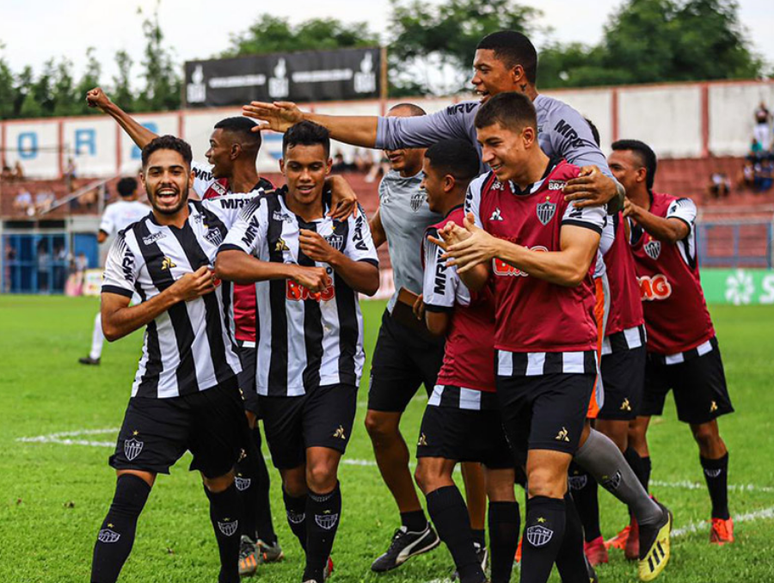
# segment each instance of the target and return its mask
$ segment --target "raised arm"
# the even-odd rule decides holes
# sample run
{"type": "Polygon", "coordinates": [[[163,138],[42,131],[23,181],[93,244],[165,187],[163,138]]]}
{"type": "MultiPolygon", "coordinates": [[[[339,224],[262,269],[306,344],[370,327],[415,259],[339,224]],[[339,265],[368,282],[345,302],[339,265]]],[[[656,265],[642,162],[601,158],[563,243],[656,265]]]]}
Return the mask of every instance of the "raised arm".
{"type": "MultiPolygon", "coordinates": [[[[624,213],[624,217],[629,217],[635,221],[654,238],[660,241],[671,244],[675,244],[689,236],[691,232],[693,223],[693,218],[678,216],[675,212],[674,216],[660,217],[633,203],[628,198],[625,202],[624,213]]],[[[695,218],[695,209],[693,215],[695,218]]]]}
{"type": "Polygon", "coordinates": [[[111,116],[129,136],[137,146],[141,149],[158,135],[146,128],[111,101],[101,88],[97,87],[87,92],[86,96],[86,100],[89,107],[96,108],[111,116]]]}

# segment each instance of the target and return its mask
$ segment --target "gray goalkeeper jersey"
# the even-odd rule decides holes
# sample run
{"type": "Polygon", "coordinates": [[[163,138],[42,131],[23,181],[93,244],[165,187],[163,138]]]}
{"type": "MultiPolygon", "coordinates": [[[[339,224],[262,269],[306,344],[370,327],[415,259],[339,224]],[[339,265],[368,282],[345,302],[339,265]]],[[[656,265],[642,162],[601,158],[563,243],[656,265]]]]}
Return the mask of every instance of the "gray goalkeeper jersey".
{"type": "MultiPolygon", "coordinates": [[[[541,149],[550,158],[563,158],[568,162],[577,166],[596,165],[603,173],[612,178],[605,156],[595,143],[589,126],[581,114],[565,103],[544,95],[538,95],[533,103],[537,111],[538,138],[541,149]]],[[[472,101],[456,104],[431,115],[408,117],[379,117],[376,148],[389,149],[427,147],[443,139],[457,138],[469,141],[482,153],[476,138],[474,120],[481,103],[472,101]]],[[[482,163],[482,171],[487,170],[482,163]]]]}
{"type": "Polygon", "coordinates": [[[414,176],[404,178],[397,171],[391,170],[384,177],[379,186],[380,205],[379,210],[381,222],[386,235],[393,272],[395,291],[388,304],[388,309],[391,313],[396,300],[398,291],[402,286],[417,294],[421,294],[423,287],[423,270],[421,257],[423,236],[427,227],[441,220],[442,216],[429,210],[426,193],[420,186],[423,176],[421,172],[414,176]]]}

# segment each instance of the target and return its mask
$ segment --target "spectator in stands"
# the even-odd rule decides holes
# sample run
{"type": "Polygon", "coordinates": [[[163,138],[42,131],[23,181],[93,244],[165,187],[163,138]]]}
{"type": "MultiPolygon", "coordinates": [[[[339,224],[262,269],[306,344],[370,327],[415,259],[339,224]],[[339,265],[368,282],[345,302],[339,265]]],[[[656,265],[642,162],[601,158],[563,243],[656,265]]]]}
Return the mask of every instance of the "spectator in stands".
{"type": "Polygon", "coordinates": [[[44,213],[50,209],[56,200],[54,193],[50,191],[45,190],[37,193],[35,197],[35,209],[38,214],[44,213]]]}
{"type": "Polygon", "coordinates": [[[50,263],[50,257],[45,244],[42,240],[38,247],[37,255],[38,291],[49,291],[48,275],[50,263]]]}
{"type": "Polygon", "coordinates": [[[0,175],[0,180],[11,182],[14,178],[14,173],[12,169],[7,165],[4,162],[2,168],[2,172],[0,175]]]}
{"type": "Polygon", "coordinates": [[[25,178],[25,174],[21,162],[17,160],[14,167],[13,178],[18,181],[23,181],[25,178]]]}
{"type": "Polygon", "coordinates": [[[14,210],[20,213],[29,215],[34,214],[33,200],[30,192],[22,187],[14,199],[13,206],[14,210]]]}
{"type": "Polygon", "coordinates": [[[354,157],[354,164],[356,171],[366,174],[370,171],[374,163],[369,149],[367,150],[359,148],[355,150],[354,157]]]}
{"type": "Polygon", "coordinates": [[[4,276],[4,292],[9,293],[11,290],[12,282],[11,265],[16,258],[16,249],[10,243],[6,242],[5,247],[4,276]]]}
{"type": "Polygon", "coordinates": [[[333,164],[330,170],[335,173],[339,173],[348,171],[351,169],[351,165],[347,164],[341,151],[337,151],[334,156],[333,160],[333,164]]]}
{"type": "Polygon", "coordinates": [[[737,181],[737,190],[750,190],[754,189],[755,183],[755,160],[749,155],[745,160],[745,162],[739,174],[737,181]]]}
{"type": "Polygon", "coordinates": [[[764,192],[770,190],[774,182],[774,161],[770,156],[755,165],[755,190],[758,192],[764,192]]]}
{"type": "Polygon", "coordinates": [[[761,157],[764,152],[763,147],[759,141],[754,137],[751,142],[750,151],[748,155],[756,159],[761,157]]]}
{"type": "Polygon", "coordinates": [[[731,181],[725,173],[719,172],[713,172],[710,177],[710,182],[707,189],[710,196],[715,199],[726,198],[730,194],[731,188],[731,181]]]}
{"type": "Polygon", "coordinates": [[[80,252],[75,259],[76,269],[77,272],[83,274],[89,267],[88,263],[88,259],[84,252],[80,252]]]}
{"type": "Polygon", "coordinates": [[[74,179],[76,178],[77,170],[75,162],[73,158],[69,156],[68,160],[64,175],[65,183],[66,183],[68,192],[74,192],[74,179]]]}
{"type": "Polygon", "coordinates": [[[770,125],[771,119],[771,115],[764,102],[761,102],[757,109],[755,111],[755,125],[753,134],[754,138],[761,146],[762,150],[768,150],[771,145],[771,130],[770,125]]]}

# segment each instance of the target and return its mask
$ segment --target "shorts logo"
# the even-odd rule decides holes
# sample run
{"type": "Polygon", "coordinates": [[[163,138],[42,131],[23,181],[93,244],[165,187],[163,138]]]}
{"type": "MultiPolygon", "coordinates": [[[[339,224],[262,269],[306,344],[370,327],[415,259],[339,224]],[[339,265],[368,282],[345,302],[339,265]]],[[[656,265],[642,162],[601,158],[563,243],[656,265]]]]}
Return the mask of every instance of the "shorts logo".
{"type": "Polygon", "coordinates": [[[584,475],[578,476],[570,476],[568,479],[570,489],[575,490],[580,490],[584,488],[587,484],[588,480],[588,476],[584,475]]]}
{"type": "Polygon", "coordinates": [[[346,436],[345,431],[342,425],[338,425],[340,426],[334,431],[333,436],[335,438],[339,438],[343,440],[346,440],[346,436]]]}
{"type": "Polygon", "coordinates": [[[231,521],[227,518],[224,518],[225,522],[218,521],[218,527],[221,532],[226,536],[231,536],[235,534],[238,530],[239,522],[238,520],[231,521]]]}
{"type": "Polygon", "coordinates": [[[288,521],[293,524],[301,524],[305,519],[305,513],[296,513],[290,510],[287,510],[286,513],[288,521]]]}
{"type": "MultiPolygon", "coordinates": [[[[109,544],[116,543],[120,539],[121,535],[109,528],[106,528],[99,531],[98,538],[99,542],[109,544]]],[[[112,524],[108,524],[108,527],[112,527],[112,524]]]]}
{"type": "Polygon", "coordinates": [[[246,478],[239,476],[235,476],[235,484],[238,491],[245,491],[250,487],[251,483],[251,478],[246,478]]]}
{"type": "Polygon", "coordinates": [[[422,205],[427,199],[427,195],[425,190],[420,190],[412,195],[410,201],[410,206],[413,212],[417,212],[422,205]]]}
{"type": "Polygon", "coordinates": [[[162,270],[169,270],[169,269],[177,267],[175,263],[168,257],[164,257],[161,267],[162,270]]]}
{"type": "Polygon", "coordinates": [[[717,401],[712,401],[711,404],[710,408],[710,412],[715,412],[718,410],[718,406],[716,402],[717,401]]]}
{"type": "Polygon", "coordinates": [[[554,531],[538,524],[527,528],[526,531],[526,536],[529,543],[534,547],[542,547],[549,543],[553,536],[554,531]]]}
{"type": "Polygon", "coordinates": [[[503,221],[503,219],[501,216],[501,212],[499,208],[496,208],[491,215],[489,220],[492,221],[503,221]]]}
{"type": "Polygon", "coordinates": [[[622,478],[620,471],[617,471],[613,476],[609,477],[603,477],[602,486],[610,492],[614,492],[620,485],[622,478]]]}
{"type": "Polygon", "coordinates": [[[417,446],[426,446],[428,445],[426,437],[424,433],[423,432],[420,436],[417,446]]]}
{"type": "Polygon", "coordinates": [[[285,239],[279,238],[275,246],[275,252],[287,251],[290,249],[289,248],[284,240],[285,239]]]}
{"type": "Polygon", "coordinates": [[[656,240],[652,240],[644,245],[644,250],[647,255],[653,260],[657,260],[660,255],[661,249],[661,242],[656,240]]]}
{"type": "Polygon", "coordinates": [[[570,441],[568,433],[568,430],[564,426],[558,433],[556,437],[555,436],[555,440],[559,441],[568,442],[570,441]]]}
{"type": "Polygon", "coordinates": [[[334,514],[315,515],[315,521],[317,525],[326,530],[330,530],[338,523],[339,514],[338,513],[334,514]]]}
{"type": "Polygon", "coordinates": [[[633,411],[631,406],[628,398],[625,398],[620,408],[621,411],[625,411],[629,412],[633,411]]]}
{"type": "Polygon", "coordinates": [[[140,441],[133,437],[133,438],[124,441],[124,453],[128,461],[132,461],[139,456],[144,446],[144,442],[140,441]]]}
{"type": "Polygon", "coordinates": [[[555,213],[557,205],[550,202],[548,196],[546,201],[542,203],[536,205],[536,210],[537,216],[542,225],[547,225],[553,217],[555,213]]]}

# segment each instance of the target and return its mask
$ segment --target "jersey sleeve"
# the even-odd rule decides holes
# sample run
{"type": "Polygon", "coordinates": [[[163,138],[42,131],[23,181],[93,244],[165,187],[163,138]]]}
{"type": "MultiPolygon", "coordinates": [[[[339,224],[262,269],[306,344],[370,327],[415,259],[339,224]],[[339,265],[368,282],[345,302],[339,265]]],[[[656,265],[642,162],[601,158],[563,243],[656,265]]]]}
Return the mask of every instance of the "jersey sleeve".
{"type": "Polygon", "coordinates": [[[114,205],[109,205],[104,212],[100,223],[99,230],[105,232],[109,236],[113,235],[116,226],[115,209],[114,205]]]}
{"type": "Polygon", "coordinates": [[[442,140],[451,138],[468,139],[470,126],[472,127],[478,104],[474,102],[467,102],[450,106],[434,114],[408,117],[378,117],[376,148],[391,150],[402,148],[410,148],[427,147],[442,140]]]}
{"type": "Polygon", "coordinates": [[[102,293],[112,293],[131,298],[134,293],[140,266],[135,256],[127,242],[125,232],[121,230],[116,237],[108,253],[103,276],[102,293]]]}
{"type": "Polygon", "coordinates": [[[218,252],[226,250],[240,250],[256,257],[260,257],[260,250],[266,239],[268,224],[267,205],[262,197],[255,197],[242,208],[229,228],[228,234],[219,248],[218,252]]]}
{"type": "Polygon", "coordinates": [[[679,219],[686,223],[689,228],[689,236],[693,234],[696,216],[697,216],[697,208],[695,204],[691,199],[685,198],[681,198],[672,202],[669,206],[665,218],[669,219],[674,218],[679,219]]]}
{"type": "Polygon", "coordinates": [[[590,127],[585,119],[578,111],[566,104],[561,103],[550,112],[542,130],[547,134],[549,144],[552,151],[545,153],[552,157],[561,157],[570,163],[580,167],[591,165],[596,165],[607,177],[614,178],[608,166],[606,158],[595,141],[590,127]]]}
{"type": "Polygon", "coordinates": [[[599,251],[602,255],[606,255],[610,249],[611,249],[616,237],[613,217],[609,217],[602,231],[600,240],[599,251]]]}
{"type": "Polygon", "coordinates": [[[580,208],[575,206],[575,201],[570,201],[565,209],[561,224],[564,226],[569,225],[582,227],[590,229],[602,235],[604,229],[607,224],[607,210],[603,207],[592,207],[580,208]]]}
{"type": "Polygon", "coordinates": [[[379,264],[377,252],[373,242],[367,217],[362,207],[358,203],[358,208],[359,212],[357,217],[351,216],[348,219],[349,223],[348,240],[345,248],[345,252],[348,257],[354,261],[361,261],[373,264],[378,267],[379,264]]]}
{"type": "Polygon", "coordinates": [[[202,205],[216,215],[223,223],[228,230],[233,224],[238,220],[243,210],[247,208],[253,200],[260,195],[264,194],[263,190],[255,190],[248,193],[232,193],[224,196],[207,199],[202,201],[202,205]]]}
{"type": "Polygon", "coordinates": [[[477,226],[483,228],[483,222],[480,214],[482,191],[483,186],[489,174],[485,173],[473,180],[469,185],[466,194],[464,204],[464,210],[466,217],[468,213],[473,213],[474,217],[474,221],[477,226]]]}
{"type": "Polygon", "coordinates": [[[191,168],[194,173],[194,181],[192,187],[193,189],[200,198],[203,198],[205,194],[215,180],[211,173],[212,165],[196,161],[192,161],[191,168]]]}
{"type": "Polygon", "coordinates": [[[437,237],[437,230],[429,228],[423,241],[424,253],[423,300],[428,311],[435,312],[448,311],[454,308],[459,279],[454,268],[447,265],[441,257],[443,250],[438,246],[427,239],[428,234],[437,237]]]}

